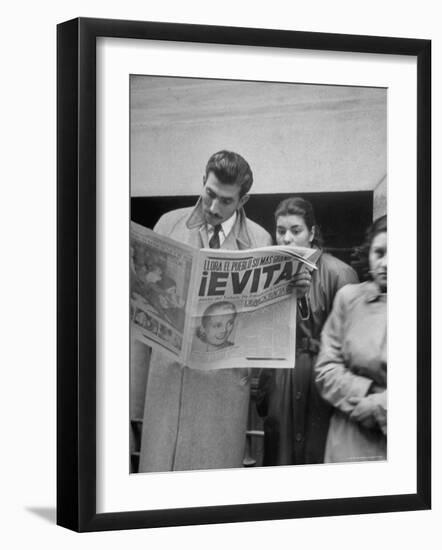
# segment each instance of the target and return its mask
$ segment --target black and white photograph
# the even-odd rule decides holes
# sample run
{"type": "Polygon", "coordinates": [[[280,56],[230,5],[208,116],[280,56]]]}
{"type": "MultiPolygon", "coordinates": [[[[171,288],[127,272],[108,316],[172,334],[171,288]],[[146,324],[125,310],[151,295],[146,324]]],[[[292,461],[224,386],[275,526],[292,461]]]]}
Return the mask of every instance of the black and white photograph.
{"type": "Polygon", "coordinates": [[[130,473],[139,473],[313,465],[388,460],[387,397],[387,241],[387,199],[388,191],[387,144],[388,96],[386,88],[303,83],[212,79],[132,74],[130,78],[130,212],[131,223],[130,292],[130,473]],[[204,262],[196,256],[191,261],[192,250],[204,249],[204,262]]]}
{"type": "Polygon", "coordinates": [[[58,415],[58,524],[78,531],[252,521],[429,509],[430,505],[430,302],[429,281],[430,251],[430,41],[257,29],[79,18],[58,26],[58,182],[59,200],[58,415]]]}
{"type": "Polygon", "coordinates": [[[442,354],[441,217],[442,191],[442,39],[439,4],[433,0],[393,3],[377,0],[365,4],[347,0],[305,2],[228,0],[216,4],[199,0],[150,2],[89,0],[25,2],[4,4],[2,34],[2,252],[2,445],[2,548],[15,550],[43,544],[46,550],[146,548],[172,550],[272,549],[283,545],[339,550],[347,544],[360,550],[437,547],[442,519],[442,398],[442,354]],[[33,325],[23,325],[23,312],[33,310],[33,325]]]}

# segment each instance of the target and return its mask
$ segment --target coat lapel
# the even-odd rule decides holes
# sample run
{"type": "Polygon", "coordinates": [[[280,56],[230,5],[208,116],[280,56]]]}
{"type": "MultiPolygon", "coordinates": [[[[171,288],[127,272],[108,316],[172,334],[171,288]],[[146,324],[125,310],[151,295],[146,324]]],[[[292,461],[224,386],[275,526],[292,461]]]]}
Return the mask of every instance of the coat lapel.
{"type": "MultiPolygon", "coordinates": [[[[252,248],[252,242],[249,234],[247,230],[246,217],[243,207],[238,210],[238,215],[235,224],[229,234],[224,241],[221,247],[223,249],[240,250],[252,248]]],[[[207,229],[202,211],[201,197],[200,196],[186,223],[186,227],[193,233],[199,234],[200,243],[199,243],[198,247],[209,248],[209,242],[207,229]]]]}

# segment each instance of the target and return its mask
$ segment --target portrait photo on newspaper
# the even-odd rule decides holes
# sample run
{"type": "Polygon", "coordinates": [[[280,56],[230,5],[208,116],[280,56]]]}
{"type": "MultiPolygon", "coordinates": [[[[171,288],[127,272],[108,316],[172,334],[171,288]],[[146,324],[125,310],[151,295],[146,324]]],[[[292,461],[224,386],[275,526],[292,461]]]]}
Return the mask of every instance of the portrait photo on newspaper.
{"type": "Polygon", "coordinates": [[[374,461],[387,460],[387,92],[385,88],[142,75],[130,76],[130,306],[130,473],[161,472],[374,461]]]}

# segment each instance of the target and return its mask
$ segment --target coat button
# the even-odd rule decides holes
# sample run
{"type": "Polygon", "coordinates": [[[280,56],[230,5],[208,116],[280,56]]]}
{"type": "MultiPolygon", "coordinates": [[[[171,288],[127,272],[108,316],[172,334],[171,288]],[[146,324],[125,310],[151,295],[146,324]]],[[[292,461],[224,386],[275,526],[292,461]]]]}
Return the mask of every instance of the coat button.
{"type": "Polygon", "coordinates": [[[302,441],[303,437],[302,434],[298,432],[295,437],[296,441],[298,442],[302,441]]]}
{"type": "Polygon", "coordinates": [[[297,393],[296,391],[295,398],[297,400],[301,399],[302,393],[303,392],[298,391],[297,393]]]}

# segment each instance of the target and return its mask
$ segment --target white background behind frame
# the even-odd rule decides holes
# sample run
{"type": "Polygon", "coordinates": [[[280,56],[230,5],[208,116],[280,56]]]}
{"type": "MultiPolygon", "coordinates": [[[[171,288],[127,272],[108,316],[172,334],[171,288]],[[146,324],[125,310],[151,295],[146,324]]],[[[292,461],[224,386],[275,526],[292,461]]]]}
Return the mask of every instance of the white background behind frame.
{"type": "MultiPolygon", "coordinates": [[[[410,57],[216,45],[125,39],[98,38],[97,46],[97,224],[99,237],[97,245],[101,261],[97,265],[97,315],[100,331],[97,343],[97,511],[103,512],[283,501],[414,493],[416,489],[416,411],[415,407],[416,383],[416,239],[416,60],[410,57]],[[128,271],[127,267],[129,235],[129,74],[170,75],[175,76],[386,87],[388,91],[388,123],[389,291],[389,410],[388,461],[355,464],[221,470],[128,475],[129,411],[128,271]],[[408,324],[401,323],[404,291],[407,295],[408,324]],[[407,281],[403,277],[403,257],[407,257],[407,281]],[[402,238],[405,225],[411,233],[406,241],[402,238]]],[[[206,160],[201,157],[201,171],[206,160]]]]}
{"type": "Polygon", "coordinates": [[[2,275],[2,332],[5,336],[1,348],[3,390],[0,408],[5,449],[0,458],[2,484],[1,513],[5,519],[0,538],[10,548],[24,548],[42,539],[46,549],[95,549],[99,543],[112,550],[127,546],[169,549],[186,548],[222,549],[248,545],[265,550],[281,545],[312,546],[321,549],[342,549],[343,541],[348,540],[360,550],[373,550],[373,545],[382,548],[438,548],[442,516],[442,455],[441,402],[442,372],[438,366],[442,360],[442,293],[439,281],[442,264],[440,241],[442,233],[442,185],[433,185],[433,364],[433,464],[433,511],[377,514],[247,523],[208,525],[78,535],[55,526],[55,233],[55,176],[56,150],[55,115],[56,94],[55,65],[56,50],[55,24],[79,16],[242,26],[432,39],[433,141],[433,182],[442,182],[442,109],[442,39],[439,3],[432,0],[393,2],[375,0],[359,8],[351,0],[319,1],[299,4],[274,0],[271,5],[244,0],[224,0],[221,8],[214,11],[213,4],[197,0],[166,0],[156,3],[141,3],[137,0],[118,2],[99,0],[69,0],[58,4],[44,0],[38,3],[26,1],[4,6],[5,21],[20,22],[20,37],[15,24],[5,24],[1,36],[3,56],[2,65],[7,84],[0,88],[3,112],[2,127],[7,147],[2,163],[3,178],[0,224],[5,265],[2,275]],[[29,289],[29,272],[15,267],[23,264],[23,250],[16,242],[29,242],[31,233],[34,246],[25,247],[29,265],[34,265],[32,286],[39,289],[32,297],[33,311],[39,313],[23,343],[22,319],[28,305],[28,294],[18,296],[14,289],[29,289]],[[26,448],[31,452],[23,452],[23,430],[18,427],[26,427],[26,448]],[[18,203],[22,223],[16,224],[18,203]],[[20,391],[19,407],[16,390],[19,386],[20,391]],[[18,121],[26,121],[26,131],[18,121]]]}

